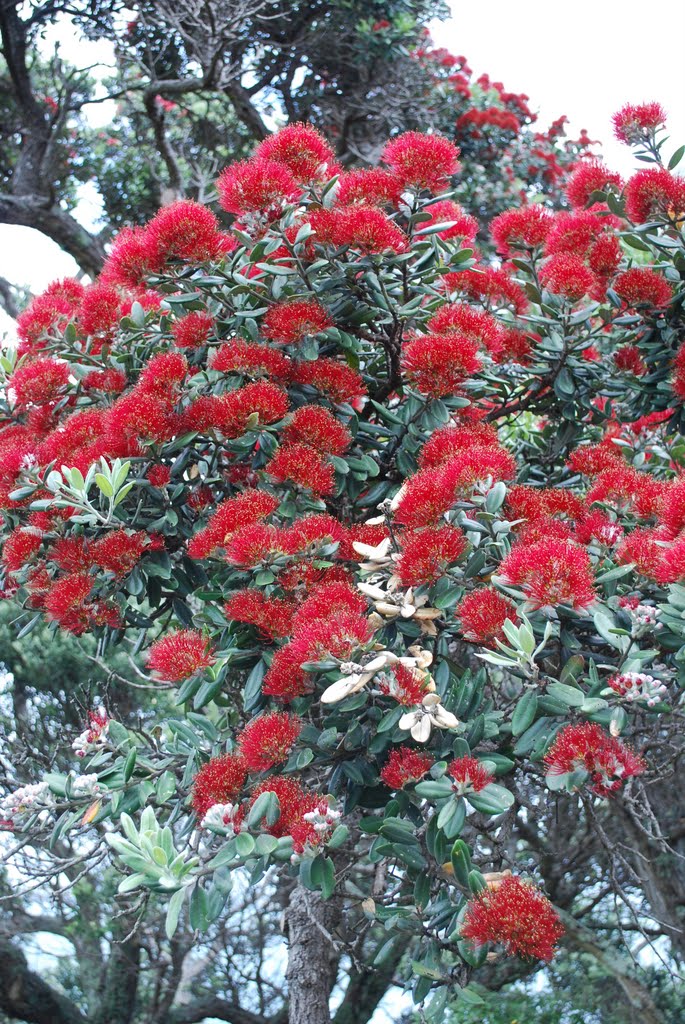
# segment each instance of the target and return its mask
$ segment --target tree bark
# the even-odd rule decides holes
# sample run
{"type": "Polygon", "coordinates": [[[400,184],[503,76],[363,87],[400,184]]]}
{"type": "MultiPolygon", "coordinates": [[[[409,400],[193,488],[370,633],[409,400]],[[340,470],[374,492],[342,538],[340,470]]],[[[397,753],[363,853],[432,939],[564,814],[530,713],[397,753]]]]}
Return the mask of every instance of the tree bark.
{"type": "Polygon", "coordinates": [[[336,979],[338,956],[331,935],[337,924],[338,914],[335,904],[325,900],[317,893],[311,892],[299,885],[292,891],[286,916],[289,948],[287,975],[289,1002],[289,1024],[330,1024],[330,995],[336,979]]]}
{"type": "Polygon", "coordinates": [[[10,1017],[33,1024],[86,1024],[86,1019],[73,1002],[56,991],[29,968],[25,957],[17,948],[7,941],[0,940],[0,1009],[10,1017]]]}

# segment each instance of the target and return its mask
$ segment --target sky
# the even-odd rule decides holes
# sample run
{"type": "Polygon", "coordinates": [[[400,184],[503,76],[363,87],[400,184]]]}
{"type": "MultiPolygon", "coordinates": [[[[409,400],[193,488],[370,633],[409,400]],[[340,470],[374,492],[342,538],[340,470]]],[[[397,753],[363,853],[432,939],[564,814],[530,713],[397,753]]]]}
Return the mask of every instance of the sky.
{"type": "MultiPolygon", "coordinates": [[[[611,137],[611,115],[626,102],[660,101],[668,112],[671,143],[666,145],[668,154],[685,140],[685,65],[679,52],[685,35],[685,2],[681,0],[653,0],[651,7],[642,0],[574,0],[573,4],[552,3],[548,0],[487,0],[487,4],[463,0],[450,0],[451,20],[430,26],[435,44],[466,56],[476,76],[486,71],[494,81],[502,81],[508,91],[526,92],[543,128],[563,113],[570,119],[569,134],[576,137],[584,127],[592,138],[601,140],[604,158],[611,167],[627,175],[633,166],[631,152],[611,137]],[[676,46],[657,45],[659,39],[676,41],[676,46]]],[[[0,224],[0,274],[12,282],[25,285],[37,293],[55,278],[75,273],[76,264],[53,243],[32,229],[0,224]]],[[[77,43],[66,24],[60,33],[64,57],[76,61],[108,60],[107,45],[77,43]]],[[[89,227],[97,216],[97,205],[86,190],[78,216],[89,227]]],[[[0,334],[12,330],[12,322],[0,312],[0,334]]],[[[97,105],[91,108],[93,118],[107,117],[107,110],[97,105]]]]}

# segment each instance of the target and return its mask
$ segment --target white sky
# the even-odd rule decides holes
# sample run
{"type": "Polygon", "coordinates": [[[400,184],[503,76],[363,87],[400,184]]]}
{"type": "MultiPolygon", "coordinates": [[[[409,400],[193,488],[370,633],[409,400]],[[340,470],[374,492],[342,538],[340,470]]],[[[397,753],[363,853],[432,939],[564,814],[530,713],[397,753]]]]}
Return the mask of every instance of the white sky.
{"type": "MultiPolygon", "coordinates": [[[[430,26],[435,44],[467,57],[476,77],[486,71],[494,81],[502,81],[508,91],[526,92],[543,128],[563,113],[570,119],[569,133],[576,136],[585,127],[592,138],[600,139],[607,164],[625,174],[634,166],[630,151],[611,138],[611,115],[626,102],[660,101],[668,113],[672,144],[667,144],[668,154],[685,140],[685,66],[680,53],[685,35],[685,0],[608,0],[576,0],[572,5],[540,0],[490,0],[480,3],[464,0],[451,0],[452,20],[430,26]]],[[[32,229],[0,225],[0,274],[15,283],[27,285],[36,293],[57,277],[75,273],[76,264],[53,243],[32,229]]],[[[67,25],[59,33],[65,58],[88,63],[108,59],[107,45],[77,43],[67,25]]],[[[86,193],[79,217],[90,225],[97,214],[97,207],[86,193]]],[[[11,323],[0,311],[0,333],[11,328],[11,323]]],[[[98,121],[108,112],[97,105],[91,109],[98,121]]]]}

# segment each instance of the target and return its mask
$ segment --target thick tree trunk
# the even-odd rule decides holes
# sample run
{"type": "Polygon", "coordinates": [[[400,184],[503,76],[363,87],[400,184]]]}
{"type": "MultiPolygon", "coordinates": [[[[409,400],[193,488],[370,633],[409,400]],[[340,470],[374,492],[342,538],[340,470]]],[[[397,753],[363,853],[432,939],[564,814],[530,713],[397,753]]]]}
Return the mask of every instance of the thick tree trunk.
{"type": "Polygon", "coordinates": [[[57,992],[29,968],[23,953],[9,942],[0,940],[0,1009],[11,1018],[35,1024],[85,1024],[85,1019],[76,1006],[68,999],[57,992]]]}
{"type": "Polygon", "coordinates": [[[287,911],[287,926],[289,949],[287,975],[289,1002],[289,1024],[331,1024],[329,1001],[331,992],[336,979],[338,956],[332,940],[332,933],[337,923],[338,912],[334,904],[325,900],[317,893],[313,893],[298,885],[292,892],[287,911]]]}

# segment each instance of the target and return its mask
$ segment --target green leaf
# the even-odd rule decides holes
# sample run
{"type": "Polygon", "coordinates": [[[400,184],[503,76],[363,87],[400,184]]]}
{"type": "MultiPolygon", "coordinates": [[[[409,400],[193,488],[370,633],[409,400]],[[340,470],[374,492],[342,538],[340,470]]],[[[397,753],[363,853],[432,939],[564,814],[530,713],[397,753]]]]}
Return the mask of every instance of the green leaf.
{"type": "Polygon", "coordinates": [[[181,888],[172,896],[168,906],[165,924],[165,932],[168,939],[171,939],[175,933],[177,928],[180,914],[186,895],[186,888],[181,888]]]}
{"type": "Polygon", "coordinates": [[[536,716],[538,703],[537,696],[534,690],[530,689],[525,692],[517,703],[512,719],[512,735],[519,736],[531,726],[536,716]]]}
{"type": "Polygon", "coordinates": [[[242,832],[235,836],[235,845],[238,855],[242,858],[247,858],[252,854],[255,848],[255,840],[248,832],[242,832]]]}

